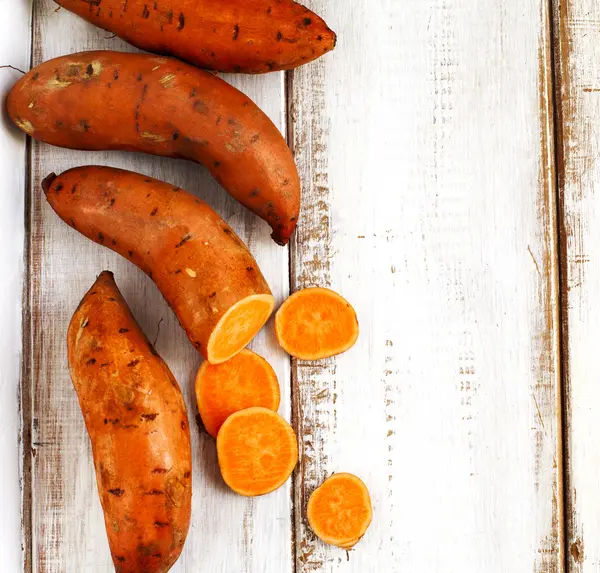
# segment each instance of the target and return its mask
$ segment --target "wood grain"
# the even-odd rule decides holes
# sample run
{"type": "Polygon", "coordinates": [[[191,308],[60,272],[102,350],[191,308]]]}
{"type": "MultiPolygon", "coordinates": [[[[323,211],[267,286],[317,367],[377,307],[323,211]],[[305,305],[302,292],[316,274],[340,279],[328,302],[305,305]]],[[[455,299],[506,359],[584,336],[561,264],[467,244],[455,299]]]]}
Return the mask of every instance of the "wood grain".
{"type": "MultiPolygon", "coordinates": [[[[116,152],[92,154],[60,149],[37,143],[33,146],[30,273],[32,280],[29,296],[32,313],[33,342],[31,355],[33,408],[33,571],[40,573],[72,572],[97,573],[113,571],[97,494],[89,442],[68,373],[66,357],[66,328],[74,309],[99,272],[107,268],[115,273],[115,279],[138,321],[172,370],[186,396],[190,418],[198,413],[193,396],[193,381],[200,359],[152,282],[124,259],[80,236],[60,221],[47,205],[39,188],[42,177],[81,164],[105,164],[138,171],[180,186],[195,193],[214,207],[250,246],[279,302],[288,294],[288,251],[271,242],[268,227],[232,200],[214,183],[203,168],[186,162],[116,152]]],[[[291,572],[291,484],[267,497],[251,500],[234,495],[223,483],[217,466],[214,440],[197,424],[193,424],[194,474],[193,522],[184,552],[173,572],[291,572]]],[[[124,43],[63,10],[56,12],[56,5],[49,0],[37,1],[34,18],[34,63],[71,52],[94,49],[130,49],[124,43]]],[[[251,96],[279,126],[285,126],[282,73],[261,77],[226,77],[251,96]]],[[[290,418],[289,359],[272,343],[273,333],[269,327],[255,341],[252,347],[272,363],[282,383],[282,414],[290,418]]]]}
{"type": "MultiPolygon", "coordinates": [[[[383,0],[375,11],[365,0],[312,0],[305,3],[327,19],[340,37],[336,52],[285,77],[225,77],[250,95],[284,131],[287,121],[305,192],[300,227],[290,252],[271,243],[267,226],[238,206],[195,164],[121,153],[81,153],[34,143],[30,173],[26,173],[25,141],[2,117],[0,167],[7,191],[0,217],[0,343],[1,485],[4,496],[0,513],[0,560],[3,569],[41,572],[112,572],[85,428],[67,372],[65,330],[75,306],[101,270],[110,268],[135,314],[184,388],[191,418],[197,416],[192,391],[199,359],[151,281],[116,255],[89,242],[61,223],[46,205],[38,185],[47,173],[87,163],[107,164],[143,172],[189,189],[215,207],[249,244],[280,302],[291,287],[330,286],[350,300],[358,311],[362,332],[357,346],[341,357],[316,363],[292,362],[278,349],[270,326],[252,345],[274,365],[282,386],[282,414],[292,417],[300,438],[301,462],[293,484],[266,498],[245,499],[228,492],[220,478],[213,441],[198,424],[194,425],[194,519],[185,552],[173,572],[364,572],[559,573],[590,573],[600,569],[597,425],[594,343],[599,337],[594,299],[600,280],[594,225],[600,149],[600,8],[595,0],[556,0],[553,4],[556,69],[552,70],[550,18],[547,1],[383,0]],[[349,553],[322,545],[308,529],[304,511],[311,491],[334,471],[352,471],[365,480],[374,498],[374,523],[364,539],[349,553]],[[19,535],[19,373],[21,284],[25,284],[22,456],[25,539],[19,535]],[[559,389],[558,253],[561,265],[564,406],[559,389]],[[566,507],[563,514],[561,405],[564,409],[566,507]],[[560,219],[556,217],[555,186],[558,174],[560,219]],[[292,113],[286,118],[286,88],[292,113]],[[22,221],[26,207],[31,229],[22,221]]],[[[46,0],[35,2],[33,62],[85,49],[132,49],[46,0]]],[[[0,63],[26,69],[29,62],[29,0],[18,0],[0,24],[0,63]]],[[[0,68],[0,89],[4,94],[20,74],[0,68]]]]}
{"type": "Polygon", "coordinates": [[[557,48],[557,104],[559,124],[559,159],[560,173],[562,300],[565,439],[567,551],[569,571],[575,573],[590,573],[600,571],[600,490],[597,477],[600,472],[600,453],[598,445],[600,390],[596,382],[600,369],[595,360],[596,344],[600,337],[600,311],[596,301],[600,280],[600,246],[598,239],[597,218],[600,212],[600,51],[600,6],[596,0],[561,0],[555,3],[555,44],[557,48]]]}
{"type": "Polygon", "coordinates": [[[555,190],[554,180],[549,16],[546,2],[429,0],[382,1],[376,9],[362,0],[312,0],[308,7],[323,15],[340,37],[335,53],[295,72],[291,81],[293,141],[304,189],[303,215],[293,248],[292,289],[317,285],[333,287],[356,306],[361,326],[360,342],[344,356],[314,364],[293,362],[294,419],[301,439],[301,464],[295,480],[296,571],[301,572],[536,572],[563,572],[560,451],[555,190]],[[369,486],[374,502],[374,524],[352,553],[324,546],[307,528],[305,511],[308,494],[325,478],[337,471],[357,473],[369,486]]]}
{"type": "MultiPolygon", "coordinates": [[[[22,567],[21,509],[20,474],[22,470],[21,432],[19,388],[21,341],[21,316],[24,269],[23,261],[25,239],[24,202],[26,150],[25,137],[15,128],[3,111],[0,123],[0,170],[3,182],[3,207],[0,212],[0,305],[0,450],[2,457],[0,468],[0,489],[3,497],[0,513],[0,562],[4,571],[20,571],[22,567]]],[[[21,75],[18,70],[27,70],[29,66],[30,40],[29,26],[31,7],[31,0],[19,0],[11,3],[11,17],[0,18],[0,96],[1,102],[10,88],[21,75]]],[[[4,4],[0,9],[0,14],[5,15],[4,4]]]]}

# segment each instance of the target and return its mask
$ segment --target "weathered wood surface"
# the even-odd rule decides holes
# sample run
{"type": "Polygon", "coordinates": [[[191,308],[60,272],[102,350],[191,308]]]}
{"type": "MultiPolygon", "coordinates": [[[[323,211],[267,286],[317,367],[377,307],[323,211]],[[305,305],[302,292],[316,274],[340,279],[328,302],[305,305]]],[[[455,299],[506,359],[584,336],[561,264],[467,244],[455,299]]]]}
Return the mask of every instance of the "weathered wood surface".
{"type": "MultiPolygon", "coordinates": [[[[21,567],[21,535],[19,467],[21,458],[20,443],[19,387],[21,344],[21,316],[23,283],[25,230],[24,220],[26,159],[25,137],[13,126],[6,115],[2,113],[0,128],[0,173],[2,177],[0,220],[0,337],[0,452],[2,461],[0,465],[0,490],[2,497],[0,504],[0,569],[7,571],[19,571],[21,567]]],[[[3,101],[7,92],[20,75],[18,69],[23,70],[29,66],[30,38],[30,0],[11,1],[10,11],[13,17],[0,17],[0,97],[3,101]]],[[[0,15],[5,16],[8,9],[8,3],[1,3],[0,15]]]]}
{"type": "MultiPolygon", "coordinates": [[[[40,573],[79,572],[99,573],[113,571],[95,482],[90,447],[79,407],[69,377],[66,358],[66,328],[74,309],[99,272],[106,268],[115,272],[115,279],[141,325],[175,375],[186,395],[190,419],[197,414],[192,385],[200,360],[156,288],[146,276],[117,255],[88,241],[59,220],[49,207],[40,191],[40,181],[49,173],[84,164],[106,164],[138,171],[180,186],[195,193],[214,207],[250,246],[278,300],[284,299],[289,289],[288,251],[272,243],[267,226],[228,197],[200,166],[187,162],[123,153],[81,153],[35,143],[33,148],[32,175],[30,299],[33,339],[27,355],[32,359],[33,431],[33,496],[32,537],[33,571],[40,573]]],[[[230,492],[222,482],[217,464],[214,440],[193,423],[194,477],[193,522],[184,552],[173,572],[291,572],[291,484],[264,499],[245,499],[230,492]]],[[[64,10],[56,11],[56,5],[49,0],[35,2],[33,64],[53,57],[87,49],[130,49],[125,44],[64,10]]],[[[284,129],[283,74],[274,74],[267,77],[227,77],[248,94],[284,129]]],[[[270,328],[253,343],[253,348],[270,360],[282,381],[282,414],[290,417],[289,358],[273,344],[270,328]]]]}
{"type": "Polygon", "coordinates": [[[599,445],[600,427],[599,406],[600,402],[599,369],[596,358],[596,348],[600,339],[600,307],[597,302],[600,285],[600,233],[598,222],[600,215],[600,74],[600,4],[595,0],[561,0],[555,3],[555,27],[557,54],[559,145],[561,224],[561,252],[563,308],[563,361],[565,408],[565,455],[567,544],[569,571],[576,573],[590,573],[600,571],[600,451],[599,445]]]}
{"type": "Polygon", "coordinates": [[[292,268],[293,289],[317,285],[333,287],[356,306],[362,331],[357,345],[345,355],[316,364],[293,363],[294,418],[300,435],[302,458],[295,482],[296,572],[348,572],[558,572],[563,570],[560,465],[557,285],[552,130],[550,28],[546,2],[429,0],[385,1],[375,6],[362,0],[312,0],[307,5],[323,15],[340,37],[333,55],[294,72],[292,111],[293,141],[304,187],[304,212],[293,247],[292,268]],[[322,479],[337,471],[355,472],[365,480],[374,498],[374,524],[350,556],[319,543],[306,526],[306,498],[322,479]]]}
{"type": "MultiPolygon", "coordinates": [[[[600,77],[600,9],[594,0],[554,1],[561,219],[556,211],[550,20],[547,1],[384,0],[376,10],[365,0],[314,0],[305,3],[323,15],[340,36],[336,52],[287,76],[287,90],[283,74],[226,78],[249,94],[290,136],[304,185],[303,216],[290,252],[271,243],[267,226],[227,197],[200,167],[185,162],[119,153],[83,153],[32,144],[31,191],[27,196],[24,140],[2,120],[0,166],[5,183],[4,208],[0,213],[0,260],[6,269],[0,278],[0,436],[2,501],[0,513],[1,570],[16,571],[20,557],[18,462],[18,373],[23,259],[27,261],[23,376],[25,437],[31,432],[32,448],[24,450],[25,570],[41,573],[112,571],[87,438],[64,358],[66,325],[79,300],[101,270],[110,268],[141,324],[184,388],[191,418],[196,415],[192,381],[200,361],[152,283],[130,264],[67,228],[48,208],[38,186],[47,173],[87,163],[109,164],[139,171],[188,188],[216,208],[251,246],[279,301],[292,289],[319,284],[337,289],[357,307],[362,332],[357,346],[342,357],[316,363],[292,362],[278,349],[270,327],[252,345],[276,367],[282,386],[282,413],[291,417],[299,432],[302,459],[293,484],[268,497],[247,500],[228,493],[219,476],[213,442],[200,428],[194,434],[194,520],[185,551],[174,572],[256,573],[357,572],[559,573],[565,570],[584,573],[600,570],[597,417],[593,344],[597,339],[593,297],[598,281],[594,236],[600,77]],[[307,529],[304,506],[312,489],[335,470],[360,474],[373,493],[374,524],[355,550],[348,553],[322,545],[307,529]],[[563,506],[558,277],[559,249],[561,254],[566,458],[566,515],[563,506]],[[28,249],[23,258],[23,205],[29,204],[28,249]]],[[[34,2],[33,62],[80,50],[129,47],[45,0],[34,2]]],[[[29,2],[0,3],[0,13],[11,12],[0,24],[0,61],[25,68],[28,62],[29,2]]],[[[0,88],[5,91],[19,75],[3,68],[0,88]]]]}

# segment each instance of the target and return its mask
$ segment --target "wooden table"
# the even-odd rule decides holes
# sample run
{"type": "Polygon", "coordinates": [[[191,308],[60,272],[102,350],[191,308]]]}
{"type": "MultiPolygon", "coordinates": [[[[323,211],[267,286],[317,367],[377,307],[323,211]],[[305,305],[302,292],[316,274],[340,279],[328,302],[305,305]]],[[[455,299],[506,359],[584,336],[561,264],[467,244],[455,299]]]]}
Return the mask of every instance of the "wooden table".
{"type": "MultiPolygon", "coordinates": [[[[0,560],[2,572],[101,573],[112,571],[87,436],[66,365],[66,325],[77,303],[102,269],[112,270],[134,312],[185,390],[191,417],[196,415],[192,384],[200,360],[150,279],[117,255],[92,243],[61,223],[42,198],[39,181],[48,173],[91,162],[133,169],[187,188],[212,205],[250,246],[280,302],[295,289],[317,285],[334,288],[355,304],[362,328],[359,342],[349,353],[317,363],[292,361],[276,345],[271,324],[251,345],[274,365],[282,385],[281,413],[292,420],[300,439],[301,460],[292,482],[272,495],[252,500],[236,496],[223,486],[216,462],[214,441],[200,430],[192,432],[195,460],[193,526],[175,573],[551,573],[600,572],[600,362],[597,357],[600,332],[600,1],[590,0],[314,0],[306,3],[324,16],[340,37],[335,52],[292,73],[224,77],[250,95],[288,136],[303,182],[303,214],[289,250],[272,243],[266,225],[228,198],[200,167],[189,163],[125,153],[81,153],[27,141],[2,117],[0,165],[3,183],[0,216],[0,560]],[[306,501],[312,489],[335,470],[360,474],[372,491],[375,518],[366,538],[350,553],[321,544],[306,526],[306,501]]],[[[30,25],[31,0],[5,0],[0,6],[0,63],[24,69],[56,56],[84,49],[132,49],[46,0],[36,0],[30,25]]],[[[21,76],[16,70],[0,69],[2,95],[21,76]]]]}

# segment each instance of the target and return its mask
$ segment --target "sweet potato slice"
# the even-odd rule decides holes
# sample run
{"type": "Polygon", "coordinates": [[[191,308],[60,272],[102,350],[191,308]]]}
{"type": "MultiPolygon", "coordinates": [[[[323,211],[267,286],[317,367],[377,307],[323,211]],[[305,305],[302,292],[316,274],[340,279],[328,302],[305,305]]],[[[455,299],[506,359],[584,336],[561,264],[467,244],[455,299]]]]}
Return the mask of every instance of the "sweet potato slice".
{"type": "Polygon", "coordinates": [[[258,496],[270,493],[282,486],[291,475],[298,460],[298,448],[296,436],[292,428],[281,416],[269,409],[260,407],[253,407],[232,414],[220,428],[217,439],[217,449],[219,465],[224,480],[231,489],[243,496],[258,496]]]}
{"type": "Polygon", "coordinates": [[[360,538],[356,538],[347,543],[339,545],[337,546],[343,549],[349,550],[353,548],[360,540],[360,538]]]}
{"type": "Polygon", "coordinates": [[[326,543],[346,549],[350,549],[363,537],[372,521],[372,507],[369,492],[365,484],[355,475],[347,473],[337,473],[328,479],[318,488],[313,492],[308,502],[307,515],[310,526],[314,533],[326,543]]]}
{"type": "Polygon", "coordinates": [[[196,395],[199,412],[207,432],[216,439],[220,428],[229,416],[238,411],[252,407],[260,406],[277,411],[280,401],[280,389],[276,374],[270,364],[262,357],[249,350],[245,349],[229,360],[217,365],[213,365],[205,361],[199,369],[196,379],[196,395]]]}
{"type": "Polygon", "coordinates": [[[175,313],[194,346],[212,363],[225,361],[246,346],[267,320],[274,307],[274,299],[256,262],[247,248],[230,227],[207,205],[182,189],[136,173],[107,167],[87,166],[69,170],[58,176],[51,174],[42,184],[48,201],[57,214],[69,225],[90,239],[117,252],[135,264],[152,278],[175,313]]]}
{"type": "Polygon", "coordinates": [[[274,300],[271,294],[261,294],[247,297],[241,300],[229,309],[216,326],[209,339],[207,347],[207,357],[212,364],[218,364],[228,360],[248,344],[267,321],[273,311],[274,305],[274,300]]]}
{"type": "Polygon", "coordinates": [[[275,322],[276,334],[279,344],[291,355],[302,360],[314,360],[330,357],[344,352],[353,346],[358,337],[359,329],[356,314],[350,303],[332,290],[324,288],[308,288],[295,293],[286,300],[277,312],[275,322]]]}
{"type": "MultiPolygon", "coordinates": [[[[190,432],[184,399],[175,379],[137,324],[114,281],[112,273],[104,271],[98,278],[75,311],[69,326],[67,339],[69,368],[91,442],[98,486],[110,548],[117,573],[166,573],[181,554],[190,524],[192,494],[192,464],[190,432]]],[[[63,487],[75,487],[65,483],[63,487]]]]}

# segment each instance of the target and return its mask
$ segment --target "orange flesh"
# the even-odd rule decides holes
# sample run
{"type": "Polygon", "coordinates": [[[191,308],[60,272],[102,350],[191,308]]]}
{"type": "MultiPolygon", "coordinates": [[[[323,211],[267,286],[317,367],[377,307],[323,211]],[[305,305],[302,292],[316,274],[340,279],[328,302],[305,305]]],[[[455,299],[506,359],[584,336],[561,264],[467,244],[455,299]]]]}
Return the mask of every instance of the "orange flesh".
{"type": "Polygon", "coordinates": [[[207,431],[212,437],[216,438],[220,428],[225,421],[231,414],[250,407],[261,406],[277,412],[280,401],[280,390],[276,374],[268,362],[260,356],[249,350],[245,349],[229,360],[217,365],[212,365],[205,361],[198,372],[196,380],[196,394],[199,411],[204,425],[207,431]]]}
{"type": "Polygon", "coordinates": [[[211,364],[217,364],[227,361],[247,346],[268,319],[274,309],[274,298],[270,295],[263,294],[248,296],[230,308],[221,319],[213,331],[208,342],[207,359],[211,364]]]}
{"type": "Polygon", "coordinates": [[[286,352],[300,359],[313,360],[330,357],[346,351],[356,342],[358,335],[358,323],[355,311],[347,301],[335,292],[325,288],[311,288],[296,292],[282,305],[277,313],[275,321],[277,339],[286,352]]]}
{"type": "Polygon", "coordinates": [[[334,475],[323,483],[311,496],[307,508],[307,513],[310,526],[316,535],[325,542],[346,549],[353,547],[365,533],[372,520],[372,507],[369,493],[364,483],[356,476],[346,473],[334,474],[334,475]]]}
{"type": "Polygon", "coordinates": [[[278,414],[268,409],[260,407],[253,407],[233,414],[225,422],[218,433],[217,442],[218,459],[223,479],[232,490],[243,496],[255,496],[267,494],[281,487],[290,476],[298,460],[298,448],[296,436],[290,425],[278,414]]]}
{"type": "Polygon", "coordinates": [[[337,546],[341,548],[343,549],[347,549],[348,550],[353,548],[360,540],[360,538],[357,538],[346,544],[342,544],[337,546]]]}

